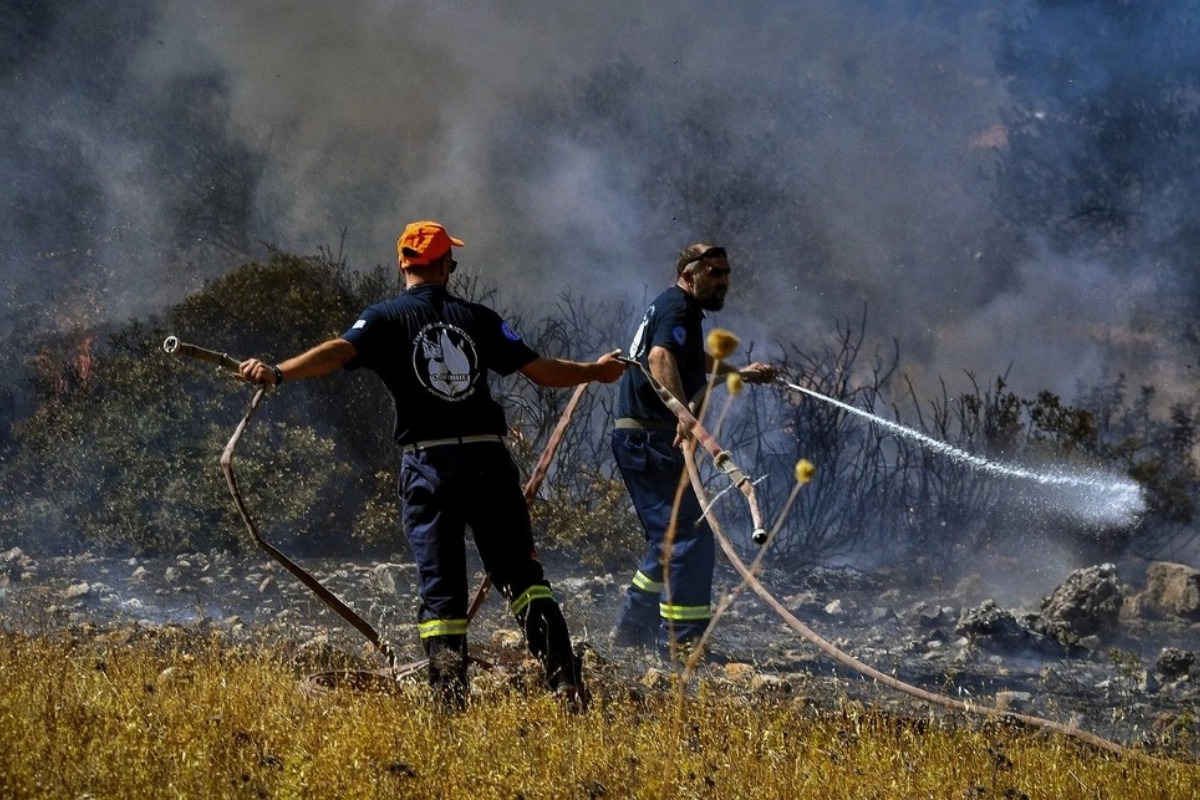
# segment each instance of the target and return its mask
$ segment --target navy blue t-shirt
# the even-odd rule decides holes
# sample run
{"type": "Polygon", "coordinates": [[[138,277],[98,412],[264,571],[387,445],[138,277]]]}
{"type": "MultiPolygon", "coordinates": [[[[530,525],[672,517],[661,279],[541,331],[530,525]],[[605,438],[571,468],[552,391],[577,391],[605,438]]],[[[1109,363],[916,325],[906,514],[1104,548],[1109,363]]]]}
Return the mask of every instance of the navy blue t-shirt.
{"type": "Polygon", "coordinates": [[[396,408],[394,439],[399,444],[459,436],[508,433],[503,408],[491,397],[485,373],[487,369],[506,376],[539,357],[498,313],[487,307],[453,296],[441,285],[422,284],[366,309],[342,337],[356,348],[356,356],[344,366],[350,371],[365,366],[378,374],[391,394],[396,408]]]}
{"type": "MultiPolygon", "coordinates": [[[[689,401],[706,383],[706,376],[702,329],[703,311],[693,297],[677,286],[672,286],[659,295],[648,308],[629,348],[630,356],[646,366],[651,347],[660,346],[671,352],[677,361],[683,388],[689,401]]],[[[629,369],[624,372],[619,385],[616,412],[616,417],[630,417],[645,420],[674,420],[675,416],[660,399],[640,369],[629,369]]]]}

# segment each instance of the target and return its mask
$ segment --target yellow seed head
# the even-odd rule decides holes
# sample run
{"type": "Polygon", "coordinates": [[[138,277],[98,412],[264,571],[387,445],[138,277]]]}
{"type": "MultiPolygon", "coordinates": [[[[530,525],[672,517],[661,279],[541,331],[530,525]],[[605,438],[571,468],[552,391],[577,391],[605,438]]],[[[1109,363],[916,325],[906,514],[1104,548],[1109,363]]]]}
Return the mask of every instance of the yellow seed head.
{"type": "Polygon", "coordinates": [[[723,360],[732,355],[739,345],[739,338],[730,331],[715,327],[707,336],[706,341],[708,352],[715,358],[723,360]]]}
{"type": "Polygon", "coordinates": [[[795,466],[795,477],[797,482],[802,485],[810,482],[815,475],[816,470],[814,464],[810,461],[806,459],[800,459],[795,466]]]}
{"type": "Polygon", "coordinates": [[[743,388],[744,382],[740,374],[736,372],[729,372],[726,377],[726,387],[730,395],[737,395],[743,388]]]}

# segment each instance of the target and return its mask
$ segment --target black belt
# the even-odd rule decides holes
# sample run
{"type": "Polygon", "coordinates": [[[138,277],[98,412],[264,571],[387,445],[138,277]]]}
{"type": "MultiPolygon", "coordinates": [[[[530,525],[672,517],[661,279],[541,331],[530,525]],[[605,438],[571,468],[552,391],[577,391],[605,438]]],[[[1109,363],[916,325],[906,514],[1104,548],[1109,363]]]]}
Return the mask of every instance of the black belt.
{"type": "Polygon", "coordinates": [[[465,444],[487,442],[502,442],[502,437],[494,434],[482,434],[457,437],[453,437],[420,441],[402,446],[400,451],[406,454],[444,445],[465,444]]]}
{"type": "Polygon", "coordinates": [[[614,421],[614,429],[627,429],[661,431],[674,431],[678,426],[678,422],[674,420],[648,420],[624,417],[618,418],[614,421]]]}

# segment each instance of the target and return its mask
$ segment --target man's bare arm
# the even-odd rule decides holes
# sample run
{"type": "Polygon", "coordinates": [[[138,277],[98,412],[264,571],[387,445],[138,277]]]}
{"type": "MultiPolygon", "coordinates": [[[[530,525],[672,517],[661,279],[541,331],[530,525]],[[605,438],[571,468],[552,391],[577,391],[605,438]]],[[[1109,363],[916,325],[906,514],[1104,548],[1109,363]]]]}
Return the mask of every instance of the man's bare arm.
{"type": "Polygon", "coordinates": [[[736,372],[748,382],[753,383],[768,383],[777,376],[777,369],[772,365],[761,362],[756,362],[740,367],[734,365],[726,361],[719,362],[706,352],[705,357],[706,373],[721,376],[736,372]]]}
{"type": "MultiPolygon", "coordinates": [[[[338,337],[322,343],[299,355],[281,362],[277,366],[284,380],[289,381],[325,375],[344,365],[356,355],[356,350],[351,343],[338,337]]],[[[256,358],[250,358],[240,364],[240,371],[243,378],[252,383],[269,385],[277,382],[275,368],[256,358]]]]}
{"type": "Polygon", "coordinates": [[[671,351],[663,347],[653,346],[648,355],[648,364],[651,375],[685,406],[689,404],[689,398],[685,395],[677,360],[671,351]]]}
{"type": "Polygon", "coordinates": [[[538,385],[550,387],[565,387],[593,381],[611,383],[620,377],[626,366],[614,358],[621,351],[615,350],[602,356],[594,362],[577,362],[564,359],[539,357],[520,369],[521,373],[538,385]]]}

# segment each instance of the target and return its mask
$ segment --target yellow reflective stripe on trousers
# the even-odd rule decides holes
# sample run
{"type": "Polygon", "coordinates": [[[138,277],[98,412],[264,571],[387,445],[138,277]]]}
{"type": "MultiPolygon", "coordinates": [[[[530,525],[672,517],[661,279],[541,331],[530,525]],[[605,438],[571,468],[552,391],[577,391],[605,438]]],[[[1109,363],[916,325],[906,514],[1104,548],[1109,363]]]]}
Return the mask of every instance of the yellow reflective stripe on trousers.
{"type": "Polygon", "coordinates": [[[660,615],[665,619],[673,621],[690,621],[705,620],[711,617],[710,605],[698,606],[683,606],[664,604],[660,604],[660,615]]]}
{"type": "Polygon", "coordinates": [[[466,635],[468,627],[468,619],[437,619],[419,623],[419,635],[421,639],[437,636],[466,635]]]}
{"type": "Polygon", "coordinates": [[[524,592],[510,603],[510,608],[513,614],[520,614],[534,599],[554,599],[553,594],[549,587],[538,584],[531,586],[524,592]]]}
{"type": "Polygon", "coordinates": [[[655,581],[639,570],[635,574],[631,582],[633,586],[643,591],[654,593],[660,593],[664,587],[664,583],[655,581]]]}

